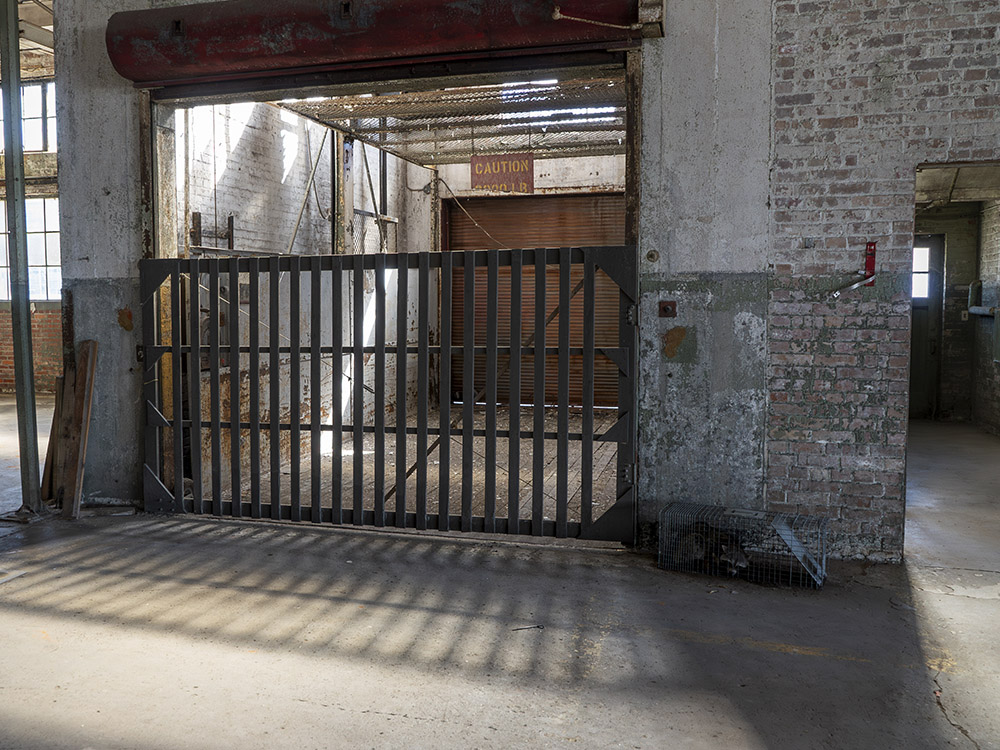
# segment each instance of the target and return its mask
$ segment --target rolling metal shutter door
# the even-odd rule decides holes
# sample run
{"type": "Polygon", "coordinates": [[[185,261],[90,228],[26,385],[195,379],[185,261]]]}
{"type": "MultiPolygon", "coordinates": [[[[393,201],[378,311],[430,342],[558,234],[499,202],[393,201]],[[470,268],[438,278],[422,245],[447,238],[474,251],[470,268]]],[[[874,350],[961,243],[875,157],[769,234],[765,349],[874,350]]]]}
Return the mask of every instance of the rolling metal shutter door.
{"type": "MultiPolygon", "coordinates": [[[[623,194],[589,194],[584,195],[534,196],[462,199],[461,203],[475,221],[453,201],[448,202],[447,248],[452,251],[496,249],[499,241],[506,248],[624,245],[625,236],[625,203],[623,194]]],[[[596,280],[595,340],[597,348],[618,346],[619,288],[599,270],[596,280]]],[[[616,406],[618,398],[618,367],[599,354],[595,363],[595,406],[616,406]]],[[[534,326],[534,269],[525,267],[523,273],[521,346],[527,346],[534,326]]],[[[510,270],[501,268],[498,288],[499,310],[499,342],[502,347],[510,344],[510,270]]],[[[453,346],[462,347],[464,294],[462,270],[453,273],[453,346]]],[[[487,274],[483,268],[476,275],[476,319],[483,322],[475,332],[476,346],[486,346],[486,318],[487,274]]],[[[570,305],[570,346],[583,346],[583,296],[577,293],[570,305]]],[[[558,399],[558,357],[551,353],[546,360],[546,384],[545,403],[554,404],[558,399]]],[[[570,362],[570,403],[582,404],[582,355],[573,355],[570,362]]],[[[522,361],[522,386],[521,403],[534,403],[533,382],[533,356],[525,355],[522,361]]],[[[558,308],[558,267],[548,271],[546,286],[546,312],[550,314],[558,308]]],[[[477,394],[485,383],[485,355],[476,355],[474,381],[477,394]]],[[[452,394],[461,393],[463,380],[461,359],[457,357],[453,363],[452,394]]],[[[497,401],[508,404],[510,395],[505,378],[500,378],[497,401]]],[[[548,345],[552,347],[559,320],[558,314],[549,325],[548,345]]],[[[582,269],[574,269],[571,285],[574,290],[582,278],[582,269]]],[[[501,355],[498,366],[505,369],[507,358],[501,355]]]]}

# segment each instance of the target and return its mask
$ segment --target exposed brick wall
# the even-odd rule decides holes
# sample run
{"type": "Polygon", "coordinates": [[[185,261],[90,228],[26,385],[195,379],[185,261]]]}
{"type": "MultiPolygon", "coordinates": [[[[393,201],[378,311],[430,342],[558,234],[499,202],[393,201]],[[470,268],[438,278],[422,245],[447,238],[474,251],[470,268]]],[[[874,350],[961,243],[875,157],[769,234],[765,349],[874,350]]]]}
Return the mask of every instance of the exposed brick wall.
{"type": "MultiPolygon", "coordinates": [[[[194,107],[178,117],[178,128],[187,128],[187,139],[179,138],[178,158],[186,161],[189,168],[186,182],[178,185],[177,203],[182,227],[179,245],[184,248],[190,223],[190,212],[201,212],[203,225],[203,245],[227,247],[224,233],[229,215],[235,215],[235,244],[238,249],[284,253],[293,234],[313,164],[323,140],[324,128],[292,113],[263,103],[194,107]]],[[[330,171],[331,139],[327,137],[315,176],[316,189],[307,201],[295,241],[295,252],[306,254],[329,253],[332,237],[329,219],[330,203],[330,171]]]]}
{"type": "Polygon", "coordinates": [[[967,310],[969,284],[977,278],[980,206],[976,203],[960,203],[917,213],[915,229],[917,234],[943,234],[945,238],[943,317],[941,335],[939,399],[937,416],[942,419],[969,420],[972,415],[973,348],[976,320],[962,320],[962,313],[967,310]]]}
{"type": "Polygon", "coordinates": [[[859,0],[855,2],[776,2],[773,57],[774,118],[771,226],[774,278],[770,296],[768,458],[767,500],[770,508],[821,513],[831,518],[833,553],[898,561],[902,555],[910,325],[909,277],[914,216],[914,177],[917,164],[1000,159],[1000,138],[997,51],[1000,10],[994,0],[954,0],[934,3],[905,0],[859,0]],[[868,240],[878,241],[877,283],[831,299],[829,292],[856,279],[868,240]]]}
{"type": "MultiPolygon", "coordinates": [[[[36,392],[51,392],[55,390],[55,379],[63,373],[62,348],[62,320],[60,303],[38,302],[33,304],[35,311],[32,317],[32,341],[36,392]]],[[[13,392],[15,388],[14,360],[11,307],[10,302],[0,303],[0,392],[13,392]]]]}
{"type": "Polygon", "coordinates": [[[995,302],[1000,295],[997,290],[1000,285],[1000,201],[992,201],[983,204],[981,218],[980,249],[980,277],[983,281],[985,289],[984,296],[990,303],[995,302]]]}
{"type": "MultiPolygon", "coordinates": [[[[994,361],[994,334],[995,320],[980,316],[976,322],[974,416],[977,423],[985,429],[996,434],[1000,434],[1000,364],[994,361]]],[[[980,277],[983,282],[983,305],[994,306],[1000,304],[1000,201],[984,203],[981,219],[980,246],[980,277]]]]}

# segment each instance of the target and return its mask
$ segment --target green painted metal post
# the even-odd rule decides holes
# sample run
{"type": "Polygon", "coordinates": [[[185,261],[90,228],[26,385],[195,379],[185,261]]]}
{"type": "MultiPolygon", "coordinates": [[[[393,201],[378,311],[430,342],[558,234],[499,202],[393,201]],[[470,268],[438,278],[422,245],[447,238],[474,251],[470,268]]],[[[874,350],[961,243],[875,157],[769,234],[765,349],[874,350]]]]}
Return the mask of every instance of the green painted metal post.
{"type": "Polygon", "coordinates": [[[25,191],[23,151],[19,33],[18,0],[0,0],[0,90],[2,90],[5,146],[6,207],[8,231],[8,250],[10,263],[16,398],[22,491],[22,515],[41,514],[40,482],[28,283],[28,266],[26,242],[25,191]]]}

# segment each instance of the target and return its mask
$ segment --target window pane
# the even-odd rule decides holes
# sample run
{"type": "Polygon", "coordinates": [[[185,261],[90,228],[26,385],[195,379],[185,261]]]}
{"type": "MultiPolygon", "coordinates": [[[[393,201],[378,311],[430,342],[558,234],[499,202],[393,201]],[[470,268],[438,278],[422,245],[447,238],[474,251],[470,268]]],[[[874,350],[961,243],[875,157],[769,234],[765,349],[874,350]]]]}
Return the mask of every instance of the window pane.
{"type": "Polygon", "coordinates": [[[45,230],[44,217],[44,199],[28,199],[26,202],[26,231],[30,233],[33,232],[42,232],[45,230]]]}
{"type": "Polygon", "coordinates": [[[40,118],[42,115],[42,87],[38,85],[24,86],[22,90],[22,118],[40,118]]]}
{"type": "Polygon", "coordinates": [[[45,199],[44,207],[45,211],[45,221],[46,231],[51,232],[59,231],[59,205],[57,197],[51,199],[45,199]]]}
{"type": "Polygon", "coordinates": [[[48,149],[51,153],[57,150],[57,130],[55,118],[50,118],[48,121],[48,149]]]}
{"type": "Polygon", "coordinates": [[[60,239],[58,234],[51,233],[45,235],[47,250],[46,249],[47,264],[51,266],[57,266],[61,265],[60,239]]]}
{"type": "Polygon", "coordinates": [[[7,223],[6,208],[5,201],[0,201],[0,232],[6,233],[7,229],[7,223]]]}
{"type": "Polygon", "coordinates": [[[914,247],[913,254],[913,272],[929,272],[929,247],[914,247]]]}
{"type": "Polygon", "coordinates": [[[23,146],[25,151],[41,151],[44,147],[43,133],[42,128],[44,122],[40,119],[34,119],[32,120],[25,120],[23,124],[23,138],[24,142],[23,146]]]}
{"type": "Polygon", "coordinates": [[[9,285],[9,271],[5,268],[0,268],[0,300],[6,301],[11,299],[9,285]]]}
{"type": "Polygon", "coordinates": [[[55,107],[56,103],[55,92],[56,87],[54,82],[50,82],[45,85],[46,90],[48,113],[51,117],[55,115],[55,107]]]}
{"type": "Polygon", "coordinates": [[[46,270],[43,266],[42,268],[29,268],[29,295],[30,299],[47,299],[47,285],[46,270]]]}
{"type": "Polygon", "coordinates": [[[913,273],[912,294],[913,298],[927,298],[929,293],[929,274],[925,273],[913,273]]]}
{"type": "Polygon", "coordinates": [[[27,244],[28,260],[29,266],[46,266],[46,261],[45,234],[29,234],[27,237],[27,244]]]}
{"type": "Polygon", "coordinates": [[[53,300],[57,300],[61,299],[62,278],[61,268],[57,267],[51,267],[47,270],[48,288],[48,299],[53,300]]]}

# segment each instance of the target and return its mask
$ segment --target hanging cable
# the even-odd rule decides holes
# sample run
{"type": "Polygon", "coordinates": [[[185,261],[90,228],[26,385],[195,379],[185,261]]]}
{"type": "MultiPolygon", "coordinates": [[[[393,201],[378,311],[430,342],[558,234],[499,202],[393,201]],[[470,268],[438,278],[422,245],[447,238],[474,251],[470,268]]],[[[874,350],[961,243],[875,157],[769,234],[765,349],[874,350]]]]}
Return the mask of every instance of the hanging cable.
{"type": "MultiPolygon", "coordinates": [[[[313,163],[306,188],[306,192],[298,214],[297,220],[290,240],[287,249],[286,254],[292,254],[294,243],[298,233],[311,191],[311,187],[315,179],[315,175],[319,164],[321,154],[329,131],[325,131],[319,154],[313,163]]],[[[308,124],[305,131],[308,132],[308,124]]]]}
{"type": "Polygon", "coordinates": [[[373,211],[375,215],[380,238],[380,252],[384,254],[387,250],[386,232],[383,223],[383,218],[379,210],[378,201],[374,188],[374,185],[367,155],[367,144],[360,142],[370,191],[372,199],[373,211]]]}
{"type": "MultiPolygon", "coordinates": [[[[332,211],[329,213],[324,212],[320,198],[318,194],[318,190],[315,178],[311,182],[311,186],[319,214],[324,221],[331,221],[332,211]]],[[[305,138],[308,162],[312,163],[310,130],[308,126],[305,129],[305,138]]],[[[316,161],[318,163],[322,154],[323,145],[321,145],[316,161]]],[[[329,130],[324,133],[323,140],[324,145],[329,132],[329,130]]]]}
{"type": "Polygon", "coordinates": [[[447,182],[438,175],[435,179],[446,187],[456,204],[466,215],[480,231],[500,247],[497,249],[507,250],[511,249],[488,232],[466,209],[462,204],[458,197],[447,182]]]}
{"type": "Polygon", "coordinates": [[[561,12],[560,6],[556,5],[552,16],[553,20],[568,20],[592,25],[629,31],[640,30],[643,28],[643,24],[639,23],[628,25],[623,25],[610,23],[589,19],[566,15],[561,12]]]}

